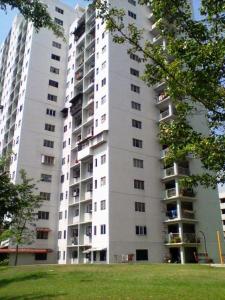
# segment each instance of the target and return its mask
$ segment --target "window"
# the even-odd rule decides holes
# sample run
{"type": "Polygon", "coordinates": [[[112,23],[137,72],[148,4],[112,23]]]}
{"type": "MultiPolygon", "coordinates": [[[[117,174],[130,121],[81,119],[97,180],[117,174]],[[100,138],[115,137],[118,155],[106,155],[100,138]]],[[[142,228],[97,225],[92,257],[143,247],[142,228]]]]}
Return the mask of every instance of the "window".
{"type": "Polygon", "coordinates": [[[140,129],[142,128],[142,122],[134,119],[132,119],[132,127],[140,129]]]}
{"type": "Polygon", "coordinates": [[[133,146],[139,148],[143,148],[143,144],[142,140],[137,139],[133,138],[133,146]]]}
{"type": "Polygon", "coordinates": [[[135,202],[135,211],[138,212],[145,212],[145,203],[143,202],[135,202]]]}
{"type": "Polygon", "coordinates": [[[38,211],[38,219],[45,220],[49,220],[49,212],[42,211],[38,211]]]}
{"type": "Polygon", "coordinates": [[[102,87],[105,85],[106,85],[106,78],[104,78],[101,83],[102,87]]]}
{"type": "Polygon", "coordinates": [[[54,141],[46,140],[43,141],[43,146],[46,147],[50,148],[54,148],[54,141]]]}
{"type": "Polygon", "coordinates": [[[105,36],[105,32],[103,32],[102,34],[102,38],[103,40],[105,36]]]}
{"type": "Polygon", "coordinates": [[[54,116],[55,118],[56,112],[56,111],[52,109],[47,108],[46,110],[46,114],[50,116],[54,116]]]}
{"type": "Polygon", "coordinates": [[[97,233],[97,228],[98,227],[94,226],[94,235],[98,234],[97,233]]]}
{"type": "Polygon", "coordinates": [[[59,220],[62,220],[63,214],[62,212],[59,212],[58,215],[59,220]]]}
{"type": "Polygon", "coordinates": [[[148,250],[146,249],[137,249],[136,252],[136,261],[148,261],[148,250]]]}
{"type": "Polygon", "coordinates": [[[95,189],[97,189],[97,179],[96,181],[95,179],[94,184],[95,189]]]}
{"type": "Polygon", "coordinates": [[[128,16],[129,16],[134,19],[136,19],[136,14],[128,10],[128,16]]]}
{"type": "Polygon", "coordinates": [[[48,94],[47,100],[56,102],[57,100],[57,96],[50,94],[48,94]]]}
{"type": "Polygon", "coordinates": [[[49,86],[55,87],[58,88],[58,84],[59,85],[57,81],[51,80],[49,80],[49,86]]]}
{"type": "Polygon", "coordinates": [[[39,239],[48,239],[48,232],[44,231],[37,231],[36,238],[39,239]]]}
{"type": "Polygon", "coordinates": [[[128,4],[129,3],[134,6],[136,6],[136,1],[134,0],[128,0],[128,4]]]}
{"type": "Polygon", "coordinates": [[[62,191],[60,194],[60,201],[62,201],[64,197],[64,193],[62,191]]]}
{"type": "Polygon", "coordinates": [[[53,41],[52,44],[52,46],[56,48],[61,49],[61,47],[62,47],[60,43],[53,41]]]}
{"type": "Polygon", "coordinates": [[[101,123],[104,123],[106,120],[106,114],[103,114],[101,117],[101,123]]]}
{"type": "Polygon", "coordinates": [[[106,208],[106,200],[102,200],[100,203],[100,208],[101,210],[105,210],[106,208]]]}
{"type": "Polygon", "coordinates": [[[103,186],[107,185],[106,184],[106,177],[101,177],[100,185],[103,186]]]}
{"type": "Polygon", "coordinates": [[[137,168],[143,168],[144,167],[143,164],[143,160],[134,158],[133,161],[133,166],[137,168]]]}
{"type": "Polygon", "coordinates": [[[105,164],[106,162],[106,154],[105,154],[101,156],[101,164],[105,164]]]}
{"type": "Polygon", "coordinates": [[[58,61],[60,61],[60,56],[53,54],[51,54],[51,59],[58,61]]]}
{"type": "Polygon", "coordinates": [[[43,182],[51,182],[52,180],[52,175],[45,174],[41,174],[41,179],[39,179],[43,182]]]}
{"type": "Polygon", "coordinates": [[[54,132],[55,130],[55,125],[49,124],[46,123],[45,126],[45,130],[48,131],[54,132]]]}
{"type": "Polygon", "coordinates": [[[104,224],[100,226],[100,233],[102,234],[106,234],[106,225],[104,224]]]}
{"type": "Polygon", "coordinates": [[[55,74],[59,74],[59,69],[52,66],[50,66],[50,72],[55,74]]]}
{"type": "Polygon", "coordinates": [[[35,253],[35,260],[38,261],[42,261],[47,260],[47,253],[35,253]]]}
{"type": "Polygon", "coordinates": [[[130,69],[130,74],[135,76],[139,77],[139,71],[135,69],[131,68],[130,69]]]}
{"type": "Polygon", "coordinates": [[[147,235],[147,230],[146,226],[142,226],[136,225],[136,235],[147,235]]]}
{"type": "Polygon", "coordinates": [[[134,182],[134,188],[137,189],[144,190],[144,181],[135,179],[134,182]]]}
{"type": "Polygon", "coordinates": [[[97,209],[97,202],[94,202],[94,210],[96,213],[97,209]]]}
{"type": "Polygon", "coordinates": [[[140,92],[140,87],[133,84],[131,84],[131,91],[132,91],[139,94],[140,92]]]}
{"type": "Polygon", "coordinates": [[[62,237],[62,231],[58,231],[58,239],[61,239],[62,237]]]}
{"type": "Polygon", "coordinates": [[[131,101],[131,108],[137,110],[141,111],[141,104],[138,103],[134,101],[131,101]]]}
{"type": "Polygon", "coordinates": [[[106,95],[102,97],[101,100],[101,104],[102,106],[105,102],[106,103],[106,95]]]}
{"type": "Polygon", "coordinates": [[[106,52],[106,44],[102,49],[102,54],[106,52]]]}
{"type": "Polygon", "coordinates": [[[106,68],[106,61],[104,61],[101,66],[102,70],[106,68]]]}
{"type": "Polygon", "coordinates": [[[131,53],[130,55],[130,59],[131,59],[139,63],[141,62],[141,60],[139,56],[135,54],[131,53]]]}
{"type": "Polygon", "coordinates": [[[66,239],[66,230],[64,230],[64,239],[66,239]]]}
{"type": "Polygon", "coordinates": [[[58,7],[55,7],[55,11],[61,14],[64,14],[64,10],[58,7]]]}
{"type": "Polygon", "coordinates": [[[63,26],[63,21],[57,18],[54,18],[54,22],[59,25],[62,26],[63,26]]]}
{"type": "Polygon", "coordinates": [[[41,163],[47,165],[53,165],[54,163],[54,157],[52,156],[42,155],[41,159],[41,163]]]}
{"type": "Polygon", "coordinates": [[[48,201],[50,201],[51,195],[51,193],[44,192],[40,192],[40,196],[41,200],[48,201]]]}

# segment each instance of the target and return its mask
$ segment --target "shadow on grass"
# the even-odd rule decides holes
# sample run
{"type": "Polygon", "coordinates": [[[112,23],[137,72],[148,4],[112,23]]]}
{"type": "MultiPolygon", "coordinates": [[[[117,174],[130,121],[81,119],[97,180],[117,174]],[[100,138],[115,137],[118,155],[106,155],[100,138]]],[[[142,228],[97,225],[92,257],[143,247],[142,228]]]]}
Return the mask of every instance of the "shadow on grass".
{"type": "Polygon", "coordinates": [[[27,275],[8,278],[2,279],[0,281],[0,288],[5,287],[9,284],[21,282],[26,281],[32,280],[45,279],[54,276],[54,274],[40,273],[34,273],[36,274],[31,274],[27,275]]]}
{"type": "Polygon", "coordinates": [[[61,293],[57,294],[42,294],[36,295],[32,294],[20,295],[16,295],[16,299],[15,296],[6,296],[5,295],[4,300],[35,300],[44,299],[42,300],[47,299],[57,299],[57,296],[64,296],[68,295],[64,293],[61,293]]]}

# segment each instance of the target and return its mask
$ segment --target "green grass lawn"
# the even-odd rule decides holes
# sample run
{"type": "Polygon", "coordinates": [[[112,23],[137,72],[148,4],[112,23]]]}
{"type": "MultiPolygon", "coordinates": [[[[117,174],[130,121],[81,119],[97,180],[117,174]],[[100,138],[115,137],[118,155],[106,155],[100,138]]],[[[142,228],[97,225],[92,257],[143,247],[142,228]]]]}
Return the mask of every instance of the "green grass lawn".
{"type": "Polygon", "coordinates": [[[130,299],[177,300],[196,300],[200,299],[209,300],[225,300],[225,268],[213,268],[208,266],[194,265],[171,265],[167,264],[155,265],[138,265],[130,265],[78,265],[58,266],[54,265],[44,266],[29,266],[7,267],[0,267],[0,300],[7,300],[66,299],[81,300],[92,299],[125,299],[130,299]]]}

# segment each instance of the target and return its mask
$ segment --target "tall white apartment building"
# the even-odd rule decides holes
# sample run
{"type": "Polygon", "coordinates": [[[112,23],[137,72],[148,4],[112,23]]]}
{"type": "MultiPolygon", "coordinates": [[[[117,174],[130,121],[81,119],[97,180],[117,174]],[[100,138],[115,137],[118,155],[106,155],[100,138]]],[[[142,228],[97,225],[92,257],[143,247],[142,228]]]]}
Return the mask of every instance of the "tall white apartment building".
{"type": "MultiPolygon", "coordinates": [[[[12,180],[16,182],[20,179],[19,170],[22,168],[26,170],[28,176],[39,182],[37,186],[44,202],[38,213],[36,240],[34,244],[20,248],[19,263],[38,263],[45,262],[52,263],[56,261],[57,238],[56,240],[58,222],[57,217],[58,211],[59,177],[61,165],[62,132],[61,109],[64,102],[66,71],[65,65],[67,61],[68,45],[54,35],[51,31],[43,29],[37,34],[32,24],[25,21],[22,16],[17,16],[14,20],[11,31],[0,49],[0,101],[1,105],[0,120],[0,151],[3,155],[12,149],[13,153],[10,171],[12,180]]],[[[68,39],[69,28],[76,15],[74,10],[57,0],[47,0],[43,1],[48,5],[48,10],[55,22],[65,29],[65,35],[68,39]]],[[[8,252],[15,252],[12,248],[8,252]]],[[[9,257],[13,258],[13,254],[9,257]]]]}
{"type": "MultiPolygon", "coordinates": [[[[91,7],[84,9],[77,7],[73,10],[56,1],[48,1],[50,11],[53,16],[62,21],[69,38],[68,46],[59,41],[48,30],[42,30],[38,35],[33,33],[32,26],[19,19],[15,20],[11,33],[2,47],[1,72],[2,76],[1,103],[2,107],[1,120],[1,153],[12,148],[15,154],[11,167],[12,180],[18,180],[18,171],[21,167],[25,168],[30,176],[41,181],[38,185],[40,191],[46,200],[40,212],[40,224],[36,243],[23,250],[31,253],[21,253],[19,263],[56,262],[60,264],[97,262],[110,263],[133,260],[137,261],[160,262],[168,261],[186,263],[195,261],[195,252],[206,252],[214,261],[218,261],[216,230],[222,231],[218,194],[214,191],[200,188],[196,190],[180,188],[179,178],[200,169],[199,163],[191,157],[181,164],[165,167],[163,161],[167,146],[161,147],[158,141],[158,123],[169,121],[174,117],[174,109],[170,98],[166,96],[164,83],[148,88],[139,78],[144,69],[138,53],[127,55],[128,46],[114,44],[101,19],[96,18],[96,11],[91,7]],[[13,63],[19,68],[14,72],[13,63]],[[18,24],[22,24],[20,30],[18,24]]],[[[145,37],[157,44],[164,42],[155,25],[156,21],[149,7],[140,6],[135,0],[109,0],[110,4],[125,9],[125,23],[134,23],[145,30],[145,37]]],[[[193,120],[200,129],[203,120],[193,120]]]]}
{"type": "MultiPolygon", "coordinates": [[[[180,189],[179,178],[200,170],[200,163],[189,156],[185,162],[168,167],[163,165],[163,158],[167,149],[166,145],[160,146],[157,138],[159,122],[170,121],[174,116],[174,108],[170,99],[165,93],[165,84],[159,84],[149,89],[138,76],[144,71],[138,54],[127,55],[128,47],[114,44],[101,19],[96,19],[96,13],[90,6],[80,18],[75,20],[71,28],[67,74],[66,102],[63,110],[64,122],[63,150],[62,154],[61,193],[59,208],[58,263],[106,262],[111,263],[126,260],[160,262],[167,260],[174,262],[195,262],[195,252],[207,253],[211,259],[218,262],[216,231],[222,232],[217,191],[201,189],[180,189]]],[[[137,1],[129,0],[121,1],[113,0],[109,3],[126,11],[125,23],[134,23],[140,28],[145,28],[145,38],[152,40],[155,44],[165,43],[157,30],[156,21],[149,7],[139,6],[137,1]]],[[[200,130],[208,130],[202,120],[193,120],[200,130]]]]}

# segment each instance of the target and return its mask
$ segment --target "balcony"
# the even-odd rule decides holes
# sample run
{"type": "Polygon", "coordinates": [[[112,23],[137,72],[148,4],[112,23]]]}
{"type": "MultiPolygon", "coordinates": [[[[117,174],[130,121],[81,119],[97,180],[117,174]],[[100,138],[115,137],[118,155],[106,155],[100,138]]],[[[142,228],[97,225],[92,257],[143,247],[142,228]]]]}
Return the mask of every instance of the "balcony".
{"type": "Polygon", "coordinates": [[[182,239],[180,234],[178,233],[169,233],[166,238],[166,243],[169,244],[178,244],[182,243],[182,239]]]}
{"type": "Polygon", "coordinates": [[[159,34],[155,37],[153,37],[152,42],[153,44],[158,45],[162,45],[163,41],[163,38],[161,34],[159,34]]]}
{"type": "Polygon", "coordinates": [[[177,193],[176,187],[168,189],[165,190],[165,198],[168,199],[173,198],[178,196],[177,193]]]}
{"type": "Polygon", "coordinates": [[[170,209],[172,210],[168,210],[166,213],[166,217],[167,215],[168,220],[173,220],[178,218],[178,216],[177,209],[170,209]]]}
{"type": "Polygon", "coordinates": [[[168,179],[172,176],[188,176],[190,174],[189,169],[188,167],[177,166],[177,164],[174,164],[174,166],[166,168],[163,170],[162,179],[164,180],[168,178],[168,179]]]}
{"type": "Polygon", "coordinates": [[[92,200],[93,194],[93,192],[92,191],[88,191],[86,192],[85,193],[85,200],[92,200]]]}
{"type": "Polygon", "coordinates": [[[160,28],[159,30],[158,25],[160,21],[160,19],[158,20],[154,23],[152,25],[150,31],[153,35],[155,35],[159,36],[160,32],[160,28]]]}
{"type": "Polygon", "coordinates": [[[70,185],[74,185],[78,183],[79,183],[80,179],[80,177],[75,177],[70,180],[70,185]]]}
{"type": "Polygon", "coordinates": [[[195,214],[193,210],[182,209],[181,212],[181,217],[185,219],[189,219],[194,220],[195,218],[195,214]]]}
{"type": "Polygon", "coordinates": [[[79,196],[73,196],[75,197],[71,197],[69,200],[69,205],[72,205],[70,206],[75,205],[79,203],[79,196]]]}
{"type": "Polygon", "coordinates": [[[69,219],[69,226],[76,225],[79,223],[79,216],[75,216],[69,219]]]}
{"type": "Polygon", "coordinates": [[[69,240],[70,244],[69,246],[74,246],[78,245],[78,237],[71,237],[70,242],[69,240]]]}
{"type": "Polygon", "coordinates": [[[169,233],[167,237],[166,242],[168,244],[195,244],[195,245],[200,243],[200,239],[197,237],[195,233],[184,233],[181,235],[178,233],[169,233]]]}
{"type": "Polygon", "coordinates": [[[92,222],[92,213],[84,213],[83,218],[82,216],[82,221],[80,222],[84,223],[87,223],[92,222]]]}
{"type": "Polygon", "coordinates": [[[93,155],[92,149],[89,147],[90,143],[88,139],[87,141],[86,141],[83,143],[79,144],[78,149],[78,160],[83,160],[81,159],[87,158],[93,155]]]}

